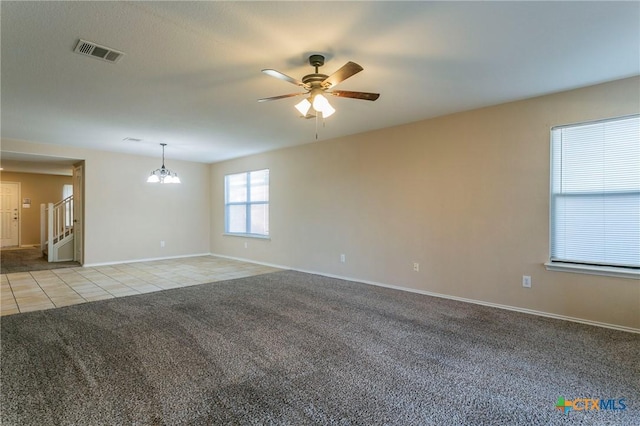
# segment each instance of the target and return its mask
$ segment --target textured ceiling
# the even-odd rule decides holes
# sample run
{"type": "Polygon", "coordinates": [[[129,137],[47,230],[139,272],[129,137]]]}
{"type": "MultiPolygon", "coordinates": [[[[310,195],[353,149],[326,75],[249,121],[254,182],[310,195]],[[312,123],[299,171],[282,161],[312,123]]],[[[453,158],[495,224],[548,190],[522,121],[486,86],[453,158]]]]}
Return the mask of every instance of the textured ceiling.
{"type": "Polygon", "coordinates": [[[315,142],[316,121],[298,118],[293,106],[299,97],[258,104],[257,99],[299,91],[296,86],[260,73],[262,68],[273,68],[298,79],[313,71],[306,60],[311,52],[324,54],[328,61],[320,71],[328,75],[350,60],[362,65],[365,69],[336,88],[382,93],[378,102],[329,98],[337,112],[318,128],[319,141],[396,125],[454,112],[585,86],[640,74],[640,2],[100,2],[0,2],[1,13],[1,137],[153,156],[160,155],[159,142],[167,142],[167,158],[212,162],[292,145],[315,142]],[[76,54],[72,51],[80,38],[126,52],[116,65],[76,54]],[[122,141],[126,138],[139,138],[141,142],[122,141]]]}

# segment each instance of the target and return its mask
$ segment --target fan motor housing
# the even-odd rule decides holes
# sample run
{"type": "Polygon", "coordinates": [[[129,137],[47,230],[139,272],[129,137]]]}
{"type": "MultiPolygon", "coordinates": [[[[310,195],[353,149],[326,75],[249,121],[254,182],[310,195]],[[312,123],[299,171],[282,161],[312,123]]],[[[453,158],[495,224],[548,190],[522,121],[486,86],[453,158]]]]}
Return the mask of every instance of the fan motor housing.
{"type": "Polygon", "coordinates": [[[302,82],[309,85],[313,87],[314,86],[320,85],[321,82],[328,78],[328,76],[323,74],[315,73],[313,74],[306,75],[302,78],[302,82]]]}
{"type": "Polygon", "coordinates": [[[323,74],[318,73],[318,68],[324,65],[325,59],[323,55],[315,54],[309,56],[309,64],[313,67],[315,67],[315,73],[313,74],[306,75],[302,78],[302,82],[306,85],[312,88],[320,87],[322,82],[329,77],[323,74]]]}

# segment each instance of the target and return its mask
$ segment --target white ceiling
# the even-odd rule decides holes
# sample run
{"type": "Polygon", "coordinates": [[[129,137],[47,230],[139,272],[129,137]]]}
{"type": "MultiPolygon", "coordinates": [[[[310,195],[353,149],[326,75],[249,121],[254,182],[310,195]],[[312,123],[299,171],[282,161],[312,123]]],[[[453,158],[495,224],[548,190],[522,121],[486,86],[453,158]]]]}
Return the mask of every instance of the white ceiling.
{"type": "Polygon", "coordinates": [[[595,84],[640,74],[640,2],[160,2],[1,2],[1,136],[8,138],[153,156],[160,155],[159,142],[167,142],[167,158],[211,162],[315,141],[315,120],[299,119],[293,107],[299,97],[258,104],[257,99],[299,91],[297,87],[259,72],[270,67],[299,79],[313,71],[306,60],[311,53],[325,54],[327,62],[320,72],[330,74],[351,60],[365,68],[336,88],[382,93],[376,102],[330,97],[330,101],[337,111],[318,132],[321,140],[402,124],[449,113],[595,84]],[[120,63],[113,64],[72,53],[79,38],[126,52],[120,63]],[[126,137],[139,138],[142,142],[123,141],[126,137]]]}

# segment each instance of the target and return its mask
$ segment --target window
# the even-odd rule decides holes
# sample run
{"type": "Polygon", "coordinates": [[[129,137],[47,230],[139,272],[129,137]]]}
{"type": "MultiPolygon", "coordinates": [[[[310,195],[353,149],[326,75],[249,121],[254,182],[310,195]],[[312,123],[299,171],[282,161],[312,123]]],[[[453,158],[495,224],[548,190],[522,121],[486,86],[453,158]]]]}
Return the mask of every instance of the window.
{"type": "MultiPolygon", "coordinates": [[[[65,210],[64,214],[65,220],[65,225],[67,228],[72,226],[73,216],[73,200],[71,200],[69,204],[65,204],[65,210]]],[[[64,184],[63,189],[62,200],[66,200],[69,197],[73,195],[73,184],[64,184]]]]}
{"type": "Polygon", "coordinates": [[[73,195],[73,185],[71,184],[64,184],[63,187],[63,191],[62,198],[63,200],[73,195]]]}
{"type": "Polygon", "coordinates": [[[552,128],[551,148],[551,229],[550,266],[555,262],[563,262],[598,270],[626,268],[628,272],[635,274],[640,272],[640,115],[552,128]]]}
{"type": "Polygon", "coordinates": [[[254,236],[269,236],[269,169],[235,174],[225,175],[225,233],[236,234],[254,236]]]}

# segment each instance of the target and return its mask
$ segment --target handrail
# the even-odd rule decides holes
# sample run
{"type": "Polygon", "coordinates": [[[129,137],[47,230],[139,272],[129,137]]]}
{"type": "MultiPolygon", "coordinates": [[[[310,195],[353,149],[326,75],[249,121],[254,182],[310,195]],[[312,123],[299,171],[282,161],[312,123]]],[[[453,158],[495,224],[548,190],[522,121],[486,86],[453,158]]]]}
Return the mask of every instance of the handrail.
{"type": "Polygon", "coordinates": [[[47,247],[48,262],[54,261],[54,244],[61,242],[73,235],[73,195],[72,195],[56,203],[49,203],[45,208],[45,204],[41,204],[41,246],[42,250],[47,247]]]}

